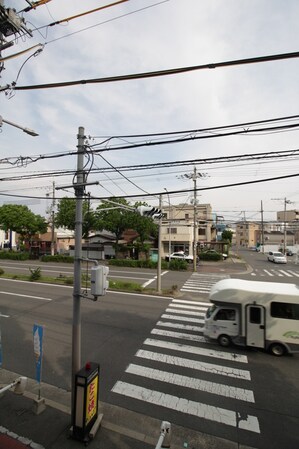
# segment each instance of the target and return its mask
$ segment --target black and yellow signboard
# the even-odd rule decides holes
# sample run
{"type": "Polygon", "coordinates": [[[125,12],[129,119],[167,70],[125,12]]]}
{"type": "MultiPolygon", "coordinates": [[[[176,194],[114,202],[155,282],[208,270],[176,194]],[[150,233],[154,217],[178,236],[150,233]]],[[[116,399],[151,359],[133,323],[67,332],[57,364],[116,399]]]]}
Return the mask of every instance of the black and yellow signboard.
{"type": "Polygon", "coordinates": [[[75,375],[75,395],[73,419],[73,437],[84,441],[88,440],[88,436],[90,431],[98,416],[99,377],[99,364],[93,362],[89,362],[75,375]]]}

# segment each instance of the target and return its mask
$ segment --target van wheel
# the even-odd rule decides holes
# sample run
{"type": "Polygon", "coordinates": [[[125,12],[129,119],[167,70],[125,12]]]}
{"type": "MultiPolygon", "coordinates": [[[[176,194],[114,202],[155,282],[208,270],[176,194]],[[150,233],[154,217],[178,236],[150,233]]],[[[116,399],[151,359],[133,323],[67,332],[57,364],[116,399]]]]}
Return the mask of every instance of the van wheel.
{"type": "Polygon", "coordinates": [[[269,351],[272,355],[277,356],[277,357],[282,356],[286,353],[286,349],[285,348],[282,344],[276,343],[275,343],[270,346],[269,351]]]}
{"type": "Polygon", "coordinates": [[[229,336],[225,335],[220,335],[218,338],[218,342],[220,346],[225,347],[229,347],[231,343],[231,340],[229,336]]]}

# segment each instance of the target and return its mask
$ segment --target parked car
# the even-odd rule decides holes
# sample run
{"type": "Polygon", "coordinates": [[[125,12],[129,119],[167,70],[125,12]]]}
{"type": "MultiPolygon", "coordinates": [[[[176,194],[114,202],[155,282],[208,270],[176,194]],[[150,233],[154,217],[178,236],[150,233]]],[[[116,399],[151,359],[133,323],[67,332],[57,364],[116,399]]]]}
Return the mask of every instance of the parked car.
{"type": "Polygon", "coordinates": [[[293,251],[289,250],[287,250],[286,253],[287,256],[293,256],[294,255],[293,251]]]}
{"type": "Polygon", "coordinates": [[[217,251],[213,249],[211,249],[209,250],[203,251],[204,254],[218,254],[222,255],[223,260],[226,260],[228,257],[228,255],[224,253],[220,253],[217,251]]]}
{"type": "Polygon", "coordinates": [[[268,261],[270,261],[276,263],[287,263],[287,259],[285,255],[283,253],[279,252],[275,252],[269,251],[268,256],[268,261]]]}
{"type": "MultiPolygon", "coordinates": [[[[193,255],[189,255],[183,252],[184,251],[178,251],[180,252],[175,252],[170,255],[170,260],[176,259],[184,260],[188,262],[189,263],[193,263],[193,255]]],[[[169,255],[166,255],[165,258],[166,262],[167,261],[169,260],[169,255]]]]}

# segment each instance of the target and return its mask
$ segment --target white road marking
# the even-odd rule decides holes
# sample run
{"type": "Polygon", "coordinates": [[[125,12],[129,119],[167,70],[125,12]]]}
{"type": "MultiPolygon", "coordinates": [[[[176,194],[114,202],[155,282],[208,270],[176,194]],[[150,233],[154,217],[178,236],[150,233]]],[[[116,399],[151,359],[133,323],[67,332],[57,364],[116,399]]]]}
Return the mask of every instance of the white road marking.
{"type": "MultiPolygon", "coordinates": [[[[150,283],[154,282],[157,278],[157,276],[155,276],[155,277],[149,280],[143,284],[142,285],[143,288],[147,287],[150,283]]],[[[162,273],[161,274],[162,277],[164,275],[169,272],[167,271],[166,271],[162,273]]]]}
{"type": "Polygon", "coordinates": [[[126,372],[132,374],[163,382],[172,384],[187,388],[203,391],[208,393],[248,402],[255,403],[253,392],[250,390],[226,385],[213,382],[167,372],[134,364],[130,364],[126,370],[126,372]]]}
{"type": "Polygon", "coordinates": [[[179,310],[168,308],[166,310],[167,313],[180,314],[195,316],[205,316],[205,314],[199,313],[199,312],[183,310],[179,310]]]}
{"type": "Polygon", "coordinates": [[[206,307],[196,306],[187,305],[175,304],[171,303],[171,307],[176,308],[187,309],[191,310],[206,311],[208,307],[207,305],[206,307]]]}
{"type": "Polygon", "coordinates": [[[172,303],[170,304],[178,303],[187,304],[191,304],[200,306],[204,306],[208,307],[212,305],[210,302],[205,302],[184,300],[173,299],[172,303]]]}
{"type": "Polygon", "coordinates": [[[112,389],[113,392],[119,394],[156,405],[157,405],[188,414],[201,418],[221,423],[222,424],[257,433],[260,433],[259,423],[257,418],[255,416],[247,415],[245,419],[241,419],[240,413],[234,411],[208,405],[167,394],[157,391],[144,388],[120,381],[118,381],[112,389]]]}
{"type": "Polygon", "coordinates": [[[14,293],[8,292],[0,291],[0,294],[4,294],[6,295],[22,297],[26,298],[37,299],[47,301],[52,301],[52,299],[50,298],[41,297],[37,296],[27,295],[14,293]]]}
{"type": "Polygon", "coordinates": [[[156,329],[154,328],[151,332],[151,334],[156,335],[157,335],[169,338],[174,338],[186,340],[190,341],[203,343],[207,343],[206,337],[186,333],[170,331],[160,329],[156,329]]]}
{"type": "MultiPolygon", "coordinates": [[[[161,318],[173,320],[180,321],[185,321],[193,323],[199,323],[203,324],[204,323],[204,319],[191,318],[191,317],[176,316],[168,314],[163,314],[161,317],[161,318]]],[[[204,317],[206,315],[202,314],[197,314],[204,317]]]]}
{"type": "Polygon", "coordinates": [[[198,332],[202,333],[203,327],[204,326],[195,326],[182,324],[178,323],[166,322],[162,321],[158,321],[155,325],[165,327],[179,329],[190,331],[198,332]]]}
{"type": "Polygon", "coordinates": [[[290,269],[289,272],[290,273],[295,276],[298,277],[299,277],[299,273],[291,271],[290,269]]]}
{"type": "Polygon", "coordinates": [[[144,350],[138,350],[135,356],[146,359],[181,367],[193,369],[199,371],[207,372],[211,374],[221,375],[234,378],[246,380],[251,380],[251,376],[249,371],[241,369],[218,365],[190,359],[184,358],[156,352],[144,350]]]}
{"type": "Polygon", "coordinates": [[[145,345],[148,345],[161,348],[175,350],[175,351],[184,352],[215,358],[237,362],[248,363],[247,356],[240,354],[231,353],[194,346],[192,346],[170,342],[153,339],[148,338],[144,342],[145,345]]]}
{"type": "Polygon", "coordinates": [[[288,272],[283,270],[279,270],[280,272],[281,273],[288,277],[293,277],[292,274],[288,273],[288,272]]]}
{"type": "Polygon", "coordinates": [[[0,313],[0,317],[7,318],[11,317],[9,315],[5,315],[0,313]]]}
{"type": "Polygon", "coordinates": [[[263,271],[268,275],[270,276],[274,276],[274,274],[273,274],[267,270],[264,269],[263,271]]]}

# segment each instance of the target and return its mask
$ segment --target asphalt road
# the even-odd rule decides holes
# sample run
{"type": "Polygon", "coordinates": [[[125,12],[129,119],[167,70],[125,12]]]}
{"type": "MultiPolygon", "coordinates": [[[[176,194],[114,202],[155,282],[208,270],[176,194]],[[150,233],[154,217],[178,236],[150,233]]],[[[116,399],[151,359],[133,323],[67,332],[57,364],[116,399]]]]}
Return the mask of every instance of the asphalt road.
{"type": "MultiPolygon", "coordinates": [[[[196,302],[208,300],[206,296],[189,302],[188,294],[174,301],[170,298],[114,293],[109,293],[97,302],[82,300],[82,364],[89,360],[100,363],[100,399],[151,416],[254,447],[265,449],[298,448],[299,356],[276,358],[262,352],[237,348],[225,349],[203,342],[192,319],[199,315],[196,302]],[[187,326],[194,325],[194,328],[173,331],[160,321],[169,322],[168,316],[175,307],[180,314],[189,313],[187,326]],[[118,388],[133,384],[134,395],[140,393],[143,398],[135,399],[121,393],[118,388]],[[200,418],[194,415],[194,408],[199,407],[200,418]],[[158,402],[154,392],[160,392],[158,402]],[[242,397],[248,395],[249,402],[242,397]]],[[[0,284],[1,321],[3,368],[35,378],[32,328],[34,323],[44,325],[43,381],[66,389],[70,389],[72,314],[72,288],[12,281],[1,279],[0,284]]]]}

